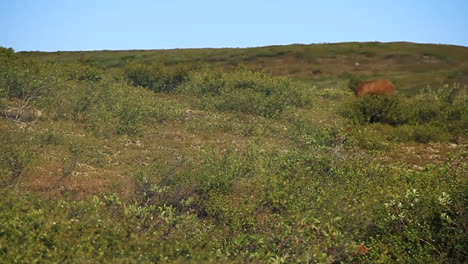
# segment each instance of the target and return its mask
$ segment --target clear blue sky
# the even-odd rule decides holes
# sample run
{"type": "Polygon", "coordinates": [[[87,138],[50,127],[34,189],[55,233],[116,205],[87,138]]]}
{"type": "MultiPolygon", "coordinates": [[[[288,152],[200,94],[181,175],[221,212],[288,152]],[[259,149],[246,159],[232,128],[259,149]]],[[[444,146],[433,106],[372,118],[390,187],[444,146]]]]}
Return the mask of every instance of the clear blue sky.
{"type": "Polygon", "coordinates": [[[39,0],[0,0],[0,46],[11,47],[17,51],[34,50],[46,51],[69,50],[162,49],[212,47],[246,47],[300,43],[306,44],[328,42],[363,41],[407,41],[423,43],[438,43],[468,46],[468,0],[299,0],[271,1],[255,0],[234,0],[230,1],[214,0],[39,0]]]}

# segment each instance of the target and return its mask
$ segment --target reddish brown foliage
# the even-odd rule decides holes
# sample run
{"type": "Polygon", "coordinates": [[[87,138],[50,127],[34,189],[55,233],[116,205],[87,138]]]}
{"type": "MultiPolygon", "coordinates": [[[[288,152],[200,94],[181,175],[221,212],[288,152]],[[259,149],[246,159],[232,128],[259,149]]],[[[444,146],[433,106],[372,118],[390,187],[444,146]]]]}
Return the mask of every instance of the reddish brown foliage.
{"type": "Polygon", "coordinates": [[[369,250],[368,248],[361,244],[362,245],[359,245],[357,249],[360,253],[360,254],[365,255],[366,255],[369,250]]]}
{"type": "Polygon", "coordinates": [[[390,95],[394,94],[395,90],[394,86],[390,81],[386,80],[371,80],[369,81],[365,81],[360,84],[355,90],[354,92],[355,92],[356,97],[361,97],[367,95],[390,95]]]}

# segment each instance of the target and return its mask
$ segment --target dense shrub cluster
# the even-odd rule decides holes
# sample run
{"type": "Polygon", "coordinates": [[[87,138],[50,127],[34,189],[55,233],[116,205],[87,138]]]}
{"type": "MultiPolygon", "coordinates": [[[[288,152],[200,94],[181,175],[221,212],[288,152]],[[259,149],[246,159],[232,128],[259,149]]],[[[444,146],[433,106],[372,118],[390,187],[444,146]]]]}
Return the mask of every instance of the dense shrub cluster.
{"type": "Polygon", "coordinates": [[[400,126],[395,129],[393,137],[395,140],[404,142],[409,141],[413,141],[421,143],[437,142],[442,141],[446,141],[453,140],[454,135],[444,128],[444,127],[427,124],[422,125],[404,125],[400,126]]]}
{"type": "Polygon", "coordinates": [[[47,75],[41,65],[33,62],[19,59],[13,54],[9,52],[2,52],[0,55],[0,96],[11,98],[26,98],[30,99],[36,97],[48,86],[48,80],[52,77],[47,75]]]}
{"type": "Polygon", "coordinates": [[[98,81],[102,79],[103,75],[103,74],[102,70],[101,70],[95,66],[87,64],[81,63],[69,63],[71,64],[61,66],[67,80],[90,81],[98,81]]]}
{"type": "Polygon", "coordinates": [[[18,146],[10,144],[6,145],[4,141],[0,147],[0,186],[7,186],[10,184],[17,182],[18,179],[23,171],[25,170],[31,159],[31,154],[22,149],[18,146]]]}
{"type": "Polygon", "coordinates": [[[274,77],[262,72],[253,72],[248,70],[240,69],[231,73],[210,70],[208,71],[197,72],[192,75],[191,81],[186,83],[178,89],[182,92],[203,97],[202,107],[207,108],[213,108],[222,111],[230,111],[250,113],[260,115],[266,117],[278,117],[284,110],[288,106],[305,106],[308,102],[308,98],[304,98],[302,91],[293,86],[290,80],[286,78],[274,77]]]}
{"type": "Polygon", "coordinates": [[[114,196],[95,197],[92,201],[77,202],[64,200],[43,202],[33,196],[26,194],[15,195],[11,194],[0,198],[0,210],[1,231],[0,238],[0,256],[3,262],[10,263],[25,263],[38,262],[45,263],[68,262],[74,263],[107,262],[140,263],[165,263],[184,260],[215,260],[198,254],[206,247],[210,240],[205,232],[210,227],[197,222],[191,214],[175,215],[171,207],[143,207],[131,205],[124,205],[114,196]],[[157,230],[153,228],[151,233],[147,233],[145,229],[139,230],[136,224],[144,223],[147,217],[152,217],[153,221],[158,222],[160,226],[157,230]],[[193,229],[196,233],[184,234],[184,226],[193,229]]]}
{"type": "Polygon", "coordinates": [[[152,92],[145,89],[129,86],[122,83],[105,81],[83,84],[64,84],[54,90],[48,97],[43,97],[36,103],[43,106],[47,111],[50,117],[55,118],[62,118],[85,122],[96,135],[101,136],[108,136],[115,133],[122,134],[136,135],[141,134],[143,126],[150,120],[158,122],[164,121],[168,119],[177,119],[181,115],[181,111],[178,106],[157,98],[152,92]]]}
{"type": "Polygon", "coordinates": [[[250,113],[268,117],[277,117],[288,106],[304,106],[309,102],[310,98],[305,98],[300,90],[291,85],[291,81],[285,78],[274,77],[262,72],[254,72],[242,69],[229,73],[218,70],[208,69],[195,71],[184,65],[179,65],[165,66],[158,64],[145,65],[143,64],[128,64],[124,73],[127,80],[135,86],[141,86],[157,92],[168,92],[175,91],[186,94],[198,96],[202,100],[199,106],[205,109],[215,109],[221,111],[230,111],[250,113]]]}
{"type": "Polygon", "coordinates": [[[57,119],[61,118],[84,122],[97,136],[107,136],[115,133],[134,135],[141,134],[143,126],[150,119],[158,122],[170,119],[174,119],[181,115],[181,110],[175,105],[157,98],[148,90],[130,86],[114,80],[103,79],[103,71],[87,62],[59,64],[45,64],[19,58],[12,50],[2,48],[0,54],[0,105],[1,115],[18,121],[31,121],[38,117],[38,113],[48,118],[57,119]]]}
{"type": "Polygon", "coordinates": [[[54,75],[49,70],[47,64],[43,65],[32,61],[20,59],[11,49],[4,49],[0,51],[0,114],[5,117],[17,121],[29,121],[33,120],[37,117],[33,105],[36,100],[49,92],[57,81],[54,75]]]}
{"type": "Polygon", "coordinates": [[[33,159],[34,155],[31,146],[31,141],[33,140],[28,134],[21,130],[11,133],[13,127],[7,126],[0,126],[0,187],[10,186],[18,184],[23,172],[27,170],[33,159]]]}
{"type": "Polygon", "coordinates": [[[169,92],[174,90],[180,84],[188,80],[191,68],[186,65],[179,65],[165,66],[161,64],[128,64],[124,70],[124,76],[133,86],[141,86],[157,92],[169,92]]]}
{"type": "Polygon", "coordinates": [[[404,107],[398,97],[370,96],[366,96],[361,99],[357,100],[352,104],[351,104],[349,109],[347,109],[349,117],[356,122],[361,124],[370,123],[381,123],[393,125],[397,125],[402,124],[406,122],[405,111],[404,107]]]}
{"type": "Polygon", "coordinates": [[[349,104],[345,104],[340,111],[342,115],[349,118],[356,124],[365,124],[376,123],[389,124],[393,126],[405,125],[405,127],[398,129],[398,133],[409,132],[401,138],[411,139],[423,143],[450,138],[456,140],[459,136],[468,132],[468,112],[463,99],[457,98],[455,96],[458,90],[457,86],[450,87],[446,86],[437,89],[429,88],[422,90],[417,96],[410,98],[374,96],[366,96],[362,98],[352,100],[349,104]]]}

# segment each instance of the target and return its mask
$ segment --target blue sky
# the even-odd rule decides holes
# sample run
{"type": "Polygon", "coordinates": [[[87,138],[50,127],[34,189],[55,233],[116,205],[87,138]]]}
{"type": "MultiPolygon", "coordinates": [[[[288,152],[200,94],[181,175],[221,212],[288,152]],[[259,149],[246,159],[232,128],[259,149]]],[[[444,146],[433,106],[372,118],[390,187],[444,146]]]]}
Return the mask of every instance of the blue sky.
{"type": "Polygon", "coordinates": [[[248,47],[300,43],[304,44],[330,42],[363,41],[407,41],[423,43],[438,43],[468,46],[468,0],[324,0],[320,1],[292,0],[283,1],[243,0],[228,1],[214,0],[125,0],[0,0],[0,46],[11,47],[17,51],[32,50],[48,51],[65,50],[166,49],[178,48],[227,47],[248,47]]]}

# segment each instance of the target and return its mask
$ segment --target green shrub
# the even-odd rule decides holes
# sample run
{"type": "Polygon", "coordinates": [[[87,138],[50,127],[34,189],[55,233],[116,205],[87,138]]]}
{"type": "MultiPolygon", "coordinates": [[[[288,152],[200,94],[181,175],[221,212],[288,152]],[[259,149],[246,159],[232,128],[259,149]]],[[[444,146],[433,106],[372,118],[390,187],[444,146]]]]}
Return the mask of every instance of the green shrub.
{"type": "Polygon", "coordinates": [[[370,241],[374,251],[371,256],[374,260],[387,261],[394,261],[404,263],[463,263],[466,259],[467,245],[463,242],[466,237],[466,228],[461,222],[466,212],[461,212],[455,208],[467,202],[466,195],[461,195],[457,193],[437,192],[433,194],[427,193],[421,193],[417,188],[407,190],[405,194],[397,195],[392,199],[385,203],[385,207],[376,216],[375,228],[373,237],[370,241]]]}
{"type": "Polygon", "coordinates": [[[0,65],[0,86],[3,94],[10,98],[32,99],[37,97],[40,93],[40,92],[46,88],[48,84],[47,79],[53,76],[46,76],[43,70],[38,64],[29,61],[19,60],[11,60],[4,64],[0,65]]]}
{"type": "Polygon", "coordinates": [[[414,141],[420,143],[424,143],[444,141],[450,140],[452,137],[450,133],[445,129],[441,127],[429,124],[422,125],[404,125],[396,128],[394,134],[394,138],[399,141],[414,141]]]}
{"type": "Polygon", "coordinates": [[[192,213],[178,213],[170,206],[148,206],[129,203],[122,204],[117,200],[107,195],[94,197],[83,201],[51,200],[42,201],[31,194],[10,194],[0,201],[0,218],[2,230],[0,249],[0,257],[8,263],[18,262],[23,263],[38,262],[45,263],[68,262],[78,262],[87,263],[91,262],[148,263],[158,262],[167,263],[207,262],[215,263],[216,259],[209,251],[213,246],[217,234],[210,231],[210,226],[197,219],[192,213]]]}
{"type": "Polygon", "coordinates": [[[362,51],[358,53],[367,57],[376,57],[377,54],[375,52],[371,51],[362,51]]]}
{"type": "Polygon", "coordinates": [[[414,123],[427,123],[436,122],[443,123],[452,121],[461,120],[466,112],[466,108],[464,105],[463,98],[457,98],[456,96],[460,88],[456,85],[450,86],[445,84],[445,86],[437,88],[428,87],[424,89],[414,98],[409,102],[412,106],[412,114],[411,118],[414,123]]]}
{"type": "Polygon", "coordinates": [[[0,145],[0,186],[6,185],[18,179],[22,173],[28,165],[31,159],[31,157],[29,153],[14,145],[0,145]]]}
{"type": "MultiPolygon", "coordinates": [[[[352,100],[342,106],[339,111],[341,115],[349,118],[358,124],[375,123],[389,124],[394,126],[406,124],[411,125],[425,125],[420,128],[413,127],[406,138],[410,140],[414,140],[419,142],[438,141],[449,138],[457,139],[461,134],[466,134],[468,127],[468,112],[464,102],[455,96],[459,87],[444,86],[443,88],[435,89],[430,88],[424,89],[415,97],[406,99],[397,97],[369,96],[352,100]],[[447,137],[447,131],[452,135],[447,137]]],[[[408,127],[400,129],[397,133],[400,134],[399,138],[403,138],[402,131],[406,130],[409,131],[408,127]]]]}
{"type": "Polygon", "coordinates": [[[46,111],[47,116],[52,119],[65,119],[77,121],[83,120],[86,114],[90,109],[96,100],[95,96],[101,88],[98,83],[91,82],[87,83],[61,82],[56,85],[47,95],[38,99],[35,104],[46,111]]]}
{"type": "Polygon", "coordinates": [[[147,104],[142,103],[147,100],[141,98],[147,96],[144,91],[133,88],[123,85],[112,85],[102,86],[96,91],[94,101],[90,107],[87,114],[87,120],[96,134],[102,136],[107,136],[114,133],[120,134],[137,135],[142,132],[142,128],[149,115],[150,110],[147,104]]]}
{"type": "Polygon", "coordinates": [[[393,125],[397,125],[405,123],[407,119],[405,112],[404,106],[398,97],[372,96],[366,96],[353,100],[349,105],[345,105],[342,110],[342,114],[350,118],[355,122],[359,124],[374,123],[380,123],[393,125]]]}
{"type": "Polygon", "coordinates": [[[159,122],[177,119],[181,117],[183,113],[179,105],[168,101],[163,98],[158,97],[152,92],[146,89],[126,85],[126,84],[113,81],[103,80],[99,82],[71,83],[65,83],[55,87],[55,88],[47,97],[41,98],[37,104],[43,105],[49,117],[55,119],[68,119],[87,123],[90,129],[98,136],[109,136],[113,134],[117,134],[140,135],[146,122],[153,120],[159,122]]]}
{"type": "Polygon", "coordinates": [[[103,74],[102,70],[101,70],[95,66],[87,64],[83,64],[75,63],[76,64],[71,64],[63,66],[61,66],[65,68],[61,71],[65,71],[65,76],[67,80],[90,81],[94,81],[94,82],[98,81],[102,79],[103,74]]]}
{"type": "Polygon", "coordinates": [[[377,123],[389,124],[394,126],[401,125],[411,125],[399,128],[395,130],[397,140],[407,140],[425,143],[432,141],[443,141],[448,140],[457,141],[461,135],[466,135],[468,128],[468,112],[462,99],[455,97],[458,87],[443,86],[443,88],[435,89],[430,88],[424,89],[416,96],[412,98],[387,97],[375,96],[366,96],[362,98],[351,100],[340,108],[340,114],[351,119],[356,123],[360,124],[377,123]]]}
{"type": "Polygon", "coordinates": [[[45,96],[51,91],[58,81],[55,73],[48,63],[41,64],[31,60],[22,59],[15,54],[11,54],[0,58],[0,110],[3,116],[16,121],[33,121],[38,117],[35,105],[38,99],[45,96]]]}
{"type": "Polygon", "coordinates": [[[200,215],[206,214],[206,206],[202,204],[209,198],[224,194],[230,193],[233,183],[241,178],[248,177],[253,170],[253,166],[248,161],[252,158],[247,152],[243,155],[237,153],[232,150],[217,157],[204,156],[202,162],[198,167],[194,167],[191,163],[183,160],[179,163],[162,166],[156,163],[136,173],[134,180],[138,195],[138,199],[141,203],[158,205],[167,204],[176,208],[181,209],[189,207],[200,215]]]}
{"type": "Polygon", "coordinates": [[[423,125],[421,126],[416,126],[413,131],[413,137],[414,141],[421,143],[427,143],[431,141],[442,141],[450,139],[450,134],[445,131],[442,128],[434,126],[428,125],[423,125]]]}
{"type": "Polygon", "coordinates": [[[296,143],[298,147],[302,148],[313,147],[324,147],[326,148],[335,146],[338,142],[340,137],[338,128],[334,126],[325,125],[321,126],[300,119],[298,120],[294,120],[293,124],[294,128],[289,130],[289,137],[296,143]]]}
{"type": "Polygon", "coordinates": [[[136,86],[140,86],[148,88],[152,88],[156,80],[153,80],[159,77],[158,72],[154,73],[154,69],[149,65],[139,64],[129,64],[125,69],[124,73],[127,80],[129,80],[132,85],[136,86]],[[152,76],[155,75],[157,76],[152,76]]]}
{"type": "Polygon", "coordinates": [[[278,117],[287,106],[304,106],[309,102],[300,89],[293,87],[291,81],[285,78],[274,77],[262,72],[254,72],[242,69],[240,69],[232,73],[226,73],[219,71],[207,71],[197,72],[193,74],[190,81],[178,88],[180,92],[196,95],[202,98],[203,108],[213,108],[222,111],[232,111],[250,113],[260,115],[266,117],[278,117]]]}
{"type": "Polygon", "coordinates": [[[133,86],[141,86],[157,92],[171,92],[179,85],[187,81],[189,77],[190,67],[186,65],[181,65],[165,66],[161,64],[128,64],[124,70],[124,76],[133,86]]]}
{"type": "Polygon", "coordinates": [[[388,140],[391,136],[393,128],[385,124],[375,123],[361,126],[357,126],[353,127],[349,134],[348,144],[352,146],[357,146],[364,149],[371,150],[384,150],[389,148],[388,140]]]}
{"type": "Polygon", "coordinates": [[[64,142],[63,135],[62,135],[58,132],[47,128],[40,133],[38,137],[38,141],[40,145],[59,145],[63,143],[64,142]]]}
{"type": "Polygon", "coordinates": [[[190,81],[179,87],[178,90],[183,93],[194,95],[220,95],[225,88],[227,84],[227,73],[225,73],[219,69],[206,69],[199,72],[192,72],[190,76],[190,81]]]}
{"type": "Polygon", "coordinates": [[[15,52],[13,48],[9,48],[1,47],[0,45],[0,58],[4,59],[14,56],[15,52]]]}
{"type": "Polygon", "coordinates": [[[411,110],[412,108],[410,119],[411,122],[417,124],[424,124],[439,120],[443,117],[443,105],[440,101],[436,100],[420,99],[413,99],[411,102],[412,105],[411,110]]]}
{"type": "Polygon", "coordinates": [[[447,117],[447,121],[443,123],[443,127],[449,132],[450,132],[452,136],[452,140],[456,142],[458,141],[459,137],[468,135],[468,112],[467,108],[463,102],[459,102],[453,105],[452,105],[447,108],[445,113],[447,117]]]}
{"type": "MultiPolygon", "coordinates": [[[[446,85],[443,87],[435,89],[429,87],[423,90],[414,98],[409,99],[407,102],[407,107],[409,115],[408,122],[409,124],[420,125],[426,124],[439,127],[441,130],[449,132],[451,135],[452,140],[457,141],[459,136],[464,135],[468,132],[468,112],[463,98],[455,97],[459,89],[457,85],[452,86],[446,85]]],[[[447,133],[443,133],[439,138],[443,138],[447,133]]],[[[438,131],[432,131],[436,133],[438,131]]]]}
{"type": "Polygon", "coordinates": [[[243,90],[235,90],[226,92],[221,96],[213,99],[212,103],[215,109],[222,111],[229,111],[251,113],[260,115],[266,117],[278,117],[280,113],[284,110],[285,105],[277,102],[276,98],[269,97],[265,97],[262,93],[257,92],[251,89],[245,89],[243,90]]]}

